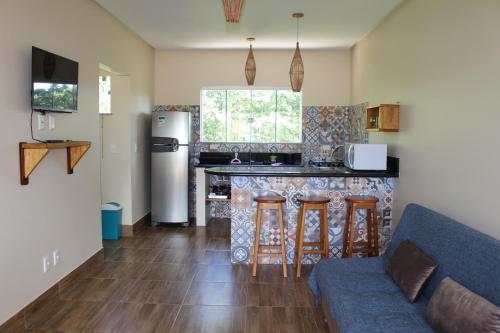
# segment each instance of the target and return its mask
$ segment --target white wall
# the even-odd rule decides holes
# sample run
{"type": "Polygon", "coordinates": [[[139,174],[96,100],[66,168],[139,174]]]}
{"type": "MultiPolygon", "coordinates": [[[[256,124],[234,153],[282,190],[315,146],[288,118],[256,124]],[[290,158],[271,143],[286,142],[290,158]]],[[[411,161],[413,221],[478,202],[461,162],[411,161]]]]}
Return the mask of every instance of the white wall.
{"type": "MultiPolygon", "coordinates": [[[[248,50],[215,50],[211,51],[189,50],[155,50],[155,105],[179,104],[198,105],[200,101],[200,89],[205,86],[247,86],[244,71],[248,50]]],[[[303,86],[303,105],[350,105],[350,87],[351,83],[350,64],[350,50],[303,50],[302,54],[305,70],[305,76],[303,86]]],[[[254,51],[257,67],[255,86],[284,87],[290,87],[289,70],[294,50],[259,50],[257,46],[254,51]]]]}
{"type": "MultiPolygon", "coordinates": [[[[144,123],[135,121],[150,112],[153,92],[153,49],[135,35],[131,33],[92,0],[1,0],[0,5],[0,113],[2,117],[0,124],[0,254],[0,301],[0,323],[7,319],[83,262],[101,248],[99,170],[100,150],[99,146],[98,81],[99,63],[104,63],[119,71],[130,75],[133,107],[132,135],[139,138],[148,130],[138,127],[144,123]],[[56,131],[36,133],[41,138],[56,138],[92,141],[93,146],[76,167],[73,175],[66,175],[66,156],[63,150],[50,152],[31,176],[29,186],[19,185],[19,169],[18,142],[29,141],[30,81],[30,61],[32,44],[78,61],[80,66],[79,83],[79,110],[76,114],[56,116],[56,131]],[[42,274],[42,257],[53,249],[60,249],[62,262],[46,274],[42,274]]],[[[146,161],[137,162],[133,175],[141,185],[135,184],[136,188],[148,186],[146,161]]],[[[143,201],[136,208],[136,215],[146,214],[149,209],[143,201]]]]}
{"type": "Polygon", "coordinates": [[[401,102],[401,129],[400,133],[370,134],[370,142],[388,142],[391,146],[392,153],[401,158],[401,175],[396,191],[396,220],[405,205],[410,202],[417,202],[457,219],[500,240],[500,225],[498,214],[500,155],[499,151],[500,135],[500,110],[498,99],[500,88],[500,45],[498,39],[500,28],[500,0],[406,0],[381,24],[352,49],[352,103],[368,102],[372,105],[384,102],[401,102]]]}

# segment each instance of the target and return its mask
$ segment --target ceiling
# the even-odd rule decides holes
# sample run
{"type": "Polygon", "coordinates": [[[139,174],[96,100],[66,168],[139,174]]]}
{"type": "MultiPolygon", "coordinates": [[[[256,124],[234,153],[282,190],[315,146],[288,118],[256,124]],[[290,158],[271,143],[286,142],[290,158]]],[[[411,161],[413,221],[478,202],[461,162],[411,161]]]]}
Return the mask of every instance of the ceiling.
{"type": "Polygon", "coordinates": [[[318,49],[325,48],[345,48],[353,45],[369,32],[393,9],[403,0],[246,0],[242,12],[240,23],[226,23],[222,0],[95,0],[102,6],[155,48],[162,49],[232,49],[247,48],[246,36],[256,36],[255,47],[273,49],[294,48],[296,39],[296,21],[290,15],[298,10],[306,16],[300,21],[300,43],[302,48],[318,49]]]}

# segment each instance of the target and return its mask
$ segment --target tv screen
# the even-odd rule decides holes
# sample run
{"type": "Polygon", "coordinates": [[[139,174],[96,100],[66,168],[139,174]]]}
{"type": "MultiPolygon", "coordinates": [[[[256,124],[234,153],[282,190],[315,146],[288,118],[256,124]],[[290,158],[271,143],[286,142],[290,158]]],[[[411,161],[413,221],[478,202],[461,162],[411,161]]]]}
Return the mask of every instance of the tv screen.
{"type": "Polygon", "coordinates": [[[78,63],[69,59],[54,54],[32,46],[32,109],[36,111],[49,112],[73,112],[77,111],[78,75],[78,63]]]}

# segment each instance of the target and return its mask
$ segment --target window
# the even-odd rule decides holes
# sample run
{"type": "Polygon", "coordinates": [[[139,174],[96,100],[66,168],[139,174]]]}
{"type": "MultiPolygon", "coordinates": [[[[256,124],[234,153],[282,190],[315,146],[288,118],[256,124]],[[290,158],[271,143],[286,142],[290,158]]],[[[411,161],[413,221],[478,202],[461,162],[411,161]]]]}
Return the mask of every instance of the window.
{"type": "Polygon", "coordinates": [[[201,91],[201,142],[241,142],[264,143],[294,143],[301,142],[302,132],[301,134],[302,117],[301,94],[287,90],[265,89],[206,89],[201,91]]]}
{"type": "Polygon", "coordinates": [[[111,77],[109,76],[99,76],[99,114],[111,114],[111,77]]]}

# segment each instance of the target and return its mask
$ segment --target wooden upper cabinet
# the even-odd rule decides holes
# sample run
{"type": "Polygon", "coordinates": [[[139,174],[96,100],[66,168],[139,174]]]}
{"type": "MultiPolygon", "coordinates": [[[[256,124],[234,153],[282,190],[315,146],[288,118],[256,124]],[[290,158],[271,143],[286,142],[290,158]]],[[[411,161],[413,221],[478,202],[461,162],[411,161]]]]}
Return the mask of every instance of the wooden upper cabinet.
{"type": "Polygon", "coordinates": [[[396,104],[380,104],[379,106],[367,108],[365,114],[366,131],[391,132],[399,132],[399,117],[400,105],[396,104]]]}

